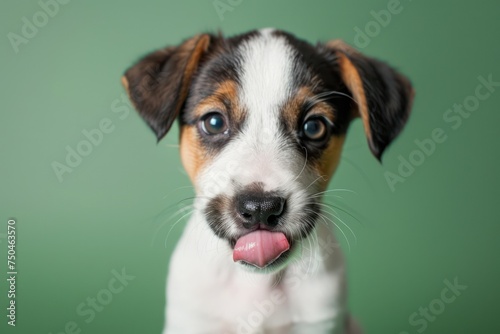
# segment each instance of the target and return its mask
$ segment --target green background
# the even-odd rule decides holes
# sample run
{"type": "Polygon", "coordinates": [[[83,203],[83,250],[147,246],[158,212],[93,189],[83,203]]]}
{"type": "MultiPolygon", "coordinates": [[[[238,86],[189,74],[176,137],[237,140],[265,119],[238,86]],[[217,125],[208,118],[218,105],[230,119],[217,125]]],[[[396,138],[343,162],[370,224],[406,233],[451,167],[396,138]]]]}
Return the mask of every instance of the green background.
{"type": "MultiPolygon", "coordinates": [[[[355,27],[363,28],[374,19],[370,12],[386,9],[389,0],[371,1],[281,1],[244,0],[219,18],[212,0],[200,1],[74,1],[59,7],[59,12],[15,53],[7,36],[9,32],[20,34],[24,16],[31,20],[42,7],[35,1],[3,1],[0,6],[1,63],[0,94],[0,242],[0,333],[59,333],[73,319],[85,333],[159,333],[163,324],[165,278],[170,254],[182,230],[184,211],[169,219],[191,201],[192,189],[179,161],[176,128],[157,146],[153,135],[134,111],[115,113],[112,105],[123,108],[120,76],[129,65],[145,52],[176,43],[199,32],[220,30],[229,35],[269,26],[284,29],[312,42],[341,38],[354,45],[355,27]],[[6,326],[6,223],[11,216],[17,219],[18,237],[17,327],[6,326]],[[81,131],[95,129],[105,117],[115,126],[80,164],[59,182],[52,168],[53,161],[64,163],[67,145],[73,148],[85,138],[81,131]],[[114,270],[124,269],[136,278],[88,323],[76,313],[76,306],[106,288],[114,270]]],[[[455,131],[442,119],[445,111],[474,93],[480,75],[500,82],[499,2],[401,0],[402,11],[375,35],[362,52],[389,61],[412,79],[417,93],[412,116],[403,133],[386,153],[382,166],[370,155],[359,119],[350,129],[343,160],[330,187],[353,190],[326,199],[348,211],[340,215],[358,237],[345,230],[352,250],[339,232],[348,259],[349,273],[350,307],[368,333],[417,333],[418,328],[409,324],[409,315],[439,298],[446,279],[457,280],[468,288],[427,326],[424,333],[499,333],[499,222],[498,134],[500,91],[493,92],[455,131]],[[397,172],[400,156],[407,158],[417,147],[414,141],[429,138],[435,128],[443,128],[448,138],[402,183],[398,183],[392,192],[385,179],[384,172],[397,172]]]]}

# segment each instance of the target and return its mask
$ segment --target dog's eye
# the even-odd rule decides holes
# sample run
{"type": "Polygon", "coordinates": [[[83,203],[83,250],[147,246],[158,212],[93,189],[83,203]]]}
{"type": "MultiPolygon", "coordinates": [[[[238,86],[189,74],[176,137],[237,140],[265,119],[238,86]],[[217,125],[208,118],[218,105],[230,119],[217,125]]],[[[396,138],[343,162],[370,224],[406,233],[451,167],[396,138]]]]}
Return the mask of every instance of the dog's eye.
{"type": "Polygon", "coordinates": [[[214,135],[221,134],[227,132],[227,127],[225,119],[222,114],[217,112],[213,112],[208,114],[201,119],[201,127],[204,132],[209,135],[214,135]]]}
{"type": "Polygon", "coordinates": [[[306,121],[303,126],[303,133],[306,138],[307,139],[315,141],[319,141],[325,138],[328,132],[327,121],[322,117],[313,117],[306,121]]]}

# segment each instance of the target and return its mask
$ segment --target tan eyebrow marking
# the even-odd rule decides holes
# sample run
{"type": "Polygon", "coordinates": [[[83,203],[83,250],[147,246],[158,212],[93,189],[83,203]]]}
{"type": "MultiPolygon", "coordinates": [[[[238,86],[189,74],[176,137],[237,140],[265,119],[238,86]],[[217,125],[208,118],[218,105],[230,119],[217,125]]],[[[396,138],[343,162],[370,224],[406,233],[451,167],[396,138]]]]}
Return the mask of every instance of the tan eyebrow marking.
{"type": "Polygon", "coordinates": [[[334,121],[334,114],[332,108],[326,102],[319,100],[314,102],[316,95],[312,91],[310,87],[305,86],[298,89],[293,99],[289,100],[282,108],[282,114],[288,129],[296,129],[298,120],[301,111],[304,104],[309,101],[313,101],[314,106],[311,110],[311,114],[327,116],[330,120],[334,121]]]}
{"type": "Polygon", "coordinates": [[[201,101],[195,108],[194,113],[197,117],[201,117],[205,113],[214,108],[226,113],[227,115],[234,124],[238,124],[242,122],[244,118],[244,111],[239,101],[238,86],[236,82],[231,80],[227,80],[219,84],[214,93],[201,101]]]}

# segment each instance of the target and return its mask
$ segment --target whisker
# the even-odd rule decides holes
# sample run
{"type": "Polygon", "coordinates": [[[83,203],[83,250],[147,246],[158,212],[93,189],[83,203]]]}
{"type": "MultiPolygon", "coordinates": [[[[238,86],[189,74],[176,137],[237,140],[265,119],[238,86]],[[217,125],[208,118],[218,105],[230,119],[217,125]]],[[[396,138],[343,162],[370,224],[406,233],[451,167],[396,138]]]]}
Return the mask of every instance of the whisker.
{"type": "Polygon", "coordinates": [[[325,219],[325,218],[335,225],[340,231],[344,237],[347,243],[348,247],[349,253],[351,252],[351,248],[350,243],[346,235],[342,229],[332,220],[323,214],[322,213],[318,213],[323,220],[327,223],[325,219]]]}
{"type": "Polygon", "coordinates": [[[166,249],[167,245],[167,242],[170,234],[173,229],[177,224],[181,222],[181,220],[187,216],[192,214],[195,211],[193,210],[192,210],[187,213],[179,218],[171,227],[165,239],[164,245],[166,249]]]}
{"type": "MultiPolygon", "coordinates": [[[[339,220],[343,225],[347,227],[354,237],[355,241],[355,244],[357,244],[357,238],[354,232],[341,218],[336,215],[338,215],[336,211],[330,207],[322,203],[318,203],[318,204],[327,208],[333,211],[335,214],[330,213],[334,218],[339,220]]],[[[329,213],[327,212],[326,212],[324,213],[329,213]]]]}
{"type": "MultiPolygon", "coordinates": [[[[345,213],[351,217],[355,220],[361,225],[364,227],[365,226],[364,223],[355,216],[348,211],[344,209],[343,208],[338,206],[331,203],[323,202],[324,205],[331,206],[331,207],[339,210],[345,213]]],[[[354,211],[353,209],[349,208],[348,208],[349,210],[354,211]]],[[[355,213],[357,213],[356,211],[355,213]]]]}
{"type": "Polygon", "coordinates": [[[336,95],[349,98],[351,100],[358,105],[359,105],[358,101],[357,101],[351,96],[342,92],[336,91],[327,91],[318,94],[314,96],[307,102],[306,107],[308,109],[312,108],[313,106],[317,104],[325,101],[335,96],[330,96],[332,95],[336,95]]]}
{"type": "Polygon", "coordinates": [[[317,192],[312,195],[321,195],[326,193],[342,191],[353,193],[357,195],[358,195],[358,193],[352,190],[340,188],[335,188],[337,189],[325,190],[327,191],[317,192]]]}
{"type": "Polygon", "coordinates": [[[300,172],[297,176],[296,178],[291,181],[292,182],[296,181],[298,179],[305,169],[305,168],[307,164],[308,156],[307,152],[308,153],[307,149],[303,146],[302,147],[305,151],[305,161],[301,171],[300,172]]]}
{"type": "Polygon", "coordinates": [[[316,182],[320,179],[323,178],[324,180],[324,176],[322,175],[319,176],[319,177],[315,179],[312,183],[307,186],[304,190],[306,190],[310,187],[316,182]]]}
{"type": "MultiPolygon", "coordinates": [[[[153,247],[155,240],[156,237],[160,230],[166,225],[175,217],[180,214],[186,211],[186,210],[190,210],[194,205],[193,204],[189,204],[180,208],[170,216],[166,219],[158,226],[153,234],[152,240],[151,243],[151,247],[153,247]]],[[[156,216],[155,221],[159,220],[160,219],[161,213],[156,216]]],[[[162,212],[166,211],[166,209],[162,211],[162,212]]]]}

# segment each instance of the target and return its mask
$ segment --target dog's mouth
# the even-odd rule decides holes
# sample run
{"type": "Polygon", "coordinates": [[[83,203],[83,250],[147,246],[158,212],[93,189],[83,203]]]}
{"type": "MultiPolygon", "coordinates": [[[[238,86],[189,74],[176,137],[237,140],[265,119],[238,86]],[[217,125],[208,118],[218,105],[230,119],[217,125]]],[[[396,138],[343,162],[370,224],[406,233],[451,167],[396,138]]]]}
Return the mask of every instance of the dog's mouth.
{"type": "Polygon", "coordinates": [[[301,251],[301,240],[305,239],[314,229],[319,210],[319,206],[314,199],[293,211],[285,209],[276,220],[269,221],[269,217],[258,217],[252,222],[237,211],[231,198],[224,195],[218,195],[210,199],[203,210],[207,223],[216,236],[227,241],[232,251],[233,261],[246,267],[252,271],[261,272],[271,272],[285,267],[291,258],[301,251]]]}
{"type": "Polygon", "coordinates": [[[231,244],[233,247],[233,260],[235,261],[261,269],[268,267],[279,259],[285,257],[292,247],[291,243],[285,234],[281,232],[258,229],[242,236],[234,240],[231,244]]]}

